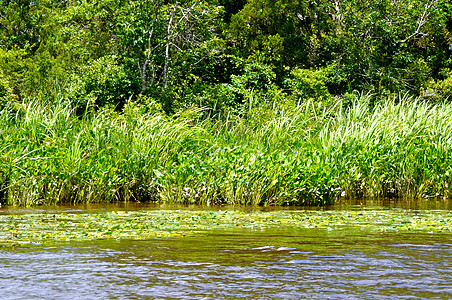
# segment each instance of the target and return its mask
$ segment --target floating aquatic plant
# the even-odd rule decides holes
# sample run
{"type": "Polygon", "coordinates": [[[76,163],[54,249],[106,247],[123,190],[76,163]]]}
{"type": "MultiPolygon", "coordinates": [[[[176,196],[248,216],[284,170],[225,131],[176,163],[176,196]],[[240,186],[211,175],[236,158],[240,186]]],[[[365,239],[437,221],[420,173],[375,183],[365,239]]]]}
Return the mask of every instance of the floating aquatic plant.
{"type": "Polygon", "coordinates": [[[198,234],[207,234],[214,230],[264,230],[270,228],[290,228],[294,230],[308,230],[314,228],[329,230],[353,229],[361,229],[371,233],[391,231],[437,233],[452,233],[452,214],[448,211],[425,211],[413,212],[397,209],[392,210],[358,211],[292,211],[250,212],[226,210],[222,211],[152,210],[124,211],[116,211],[96,213],[49,213],[6,215],[0,215],[0,245],[20,245],[38,243],[52,243],[64,241],[107,239],[145,239],[157,237],[176,237],[198,234]]]}

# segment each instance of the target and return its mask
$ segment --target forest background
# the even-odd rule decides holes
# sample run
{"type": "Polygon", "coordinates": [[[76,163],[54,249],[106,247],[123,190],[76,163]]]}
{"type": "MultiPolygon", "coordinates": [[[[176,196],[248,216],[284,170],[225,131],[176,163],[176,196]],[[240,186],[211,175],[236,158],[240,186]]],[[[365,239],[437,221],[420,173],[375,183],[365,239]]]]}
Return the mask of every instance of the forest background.
{"type": "Polygon", "coordinates": [[[452,2],[444,0],[299,1],[239,0],[179,1],[143,0],[53,1],[0,0],[0,91],[2,159],[0,169],[1,202],[13,204],[127,200],[156,200],[204,203],[281,204],[327,203],[339,196],[449,197],[452,191],[450,143],[452,80],[452,2]]]}

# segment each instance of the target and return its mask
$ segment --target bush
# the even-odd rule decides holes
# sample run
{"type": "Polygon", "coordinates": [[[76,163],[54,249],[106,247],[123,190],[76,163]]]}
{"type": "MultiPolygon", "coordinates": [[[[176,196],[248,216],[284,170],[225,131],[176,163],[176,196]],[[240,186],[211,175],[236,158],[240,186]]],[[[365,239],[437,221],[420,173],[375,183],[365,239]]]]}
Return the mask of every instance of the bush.
{"type": "Polygon", "coordinates": [[[190,103],[209,108],[216,113],[232,112],[240,114],[244,114],[255,108],[271,104],[275,101],[279,102],[283,92],[275,83],[276,79],[276,75],[272,68],[265,64],[257,62],[251,62],[243,65],[241,74],[232,75],[229,83],[222,83],[211,85],[206,85],[205,90],[194,95],[190,95],[191,99],[184,99],[184,103],[190,103]]]}
{"type": "Polygon", "coordinates": [[[10,103],[14,103],[18,100],[18,96],[14,94],[12,87],[11,87],[9,82],[2,72],[0,72],[0,109],[2,109],[10,103]]]}
{"type": "Polygon", "coordinates": [[[111,106],[120,111],[129,98],[136,93],[138,89],[138,85],[125,70],[124,66],[118,63],[116,55],[111,56],[105,56],[93,61],[86,65],[81,67],[79,71],[73,75],[72,80],[67,92],[67,98],[78,107],[78,113],[91,109],[106,106],[111,106]]]}
{"type": "Polygon", "coordinates": [[[452,100],[452,70],[447,70],[445,75],[446,79],[435,81],[436,80],[431,80],[427,83],[426,87],[421,94],[423,98],[434,102],[446,100],[452,100]]]}
{"type": "Polygon", "coordinates": [[[294,68],[290,73],[290,77],[285,80],[285,83],[291,94],[294,100],[298,103],[304,102],[308,100],[315,101],[324,101],[328,100],[332,97],[327,88],[326,84],[328,79],[326,75],[327,70],[325,69],[316,70],[310,69],[302,69],[294,68]]]}

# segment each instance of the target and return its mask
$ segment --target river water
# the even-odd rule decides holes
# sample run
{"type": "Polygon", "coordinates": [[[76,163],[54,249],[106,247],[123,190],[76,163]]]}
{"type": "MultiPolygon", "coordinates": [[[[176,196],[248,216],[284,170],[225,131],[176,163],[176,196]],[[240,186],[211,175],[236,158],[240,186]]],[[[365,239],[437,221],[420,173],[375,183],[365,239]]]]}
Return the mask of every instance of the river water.
{"type": "Polygon", "coordinates": [[[452,235],[447,233],[437,234],[403,233],[382,233],[364,234],[361,230],[289,229],[273,229],[260,230],[217,230],[194,236],[140,240],[106,240],[83,242],[69,242],[53,246],[25,246],[14,249],[0,247],[0,299],[345,299],[452,299],[452,235]]]}

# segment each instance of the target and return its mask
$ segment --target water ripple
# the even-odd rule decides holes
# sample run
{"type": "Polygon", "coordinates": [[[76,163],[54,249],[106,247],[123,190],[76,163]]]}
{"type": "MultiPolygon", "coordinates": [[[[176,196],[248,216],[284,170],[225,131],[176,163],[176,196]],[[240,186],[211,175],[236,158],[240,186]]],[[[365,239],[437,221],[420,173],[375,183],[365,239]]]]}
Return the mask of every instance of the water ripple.
{"type": "Polygon", "coordinates": [[[244,232],[225,235],[221,234],[198,238],[194,237],[183,239],[157,239],[145,241],[106,241],[99,243],[72,243],[59,247],[32,247],[16,250],[0,249],[0,299],[59,299],[63,298],[80,299],[312,299],[370,299],[447,299],[452,297],[451,245],[448,239],[432,236],[392,236],[356,237],[344,239],[343,244],[334,236],[324,236],[320,243],[316,243],[317,237],[308,236],[303,233],[265,236],[265,232],[261,233],[244,232]],[[300,238],[306,241],[300,244],[300,238]]]}

